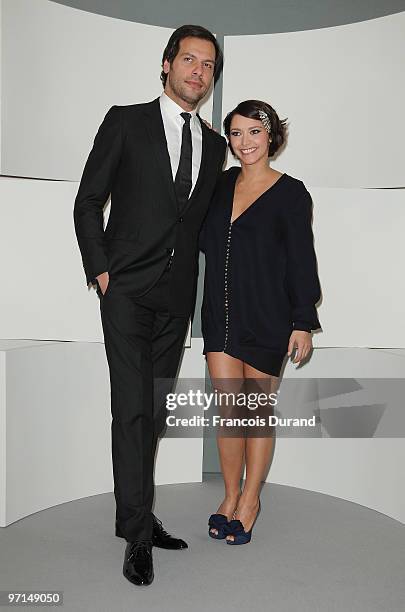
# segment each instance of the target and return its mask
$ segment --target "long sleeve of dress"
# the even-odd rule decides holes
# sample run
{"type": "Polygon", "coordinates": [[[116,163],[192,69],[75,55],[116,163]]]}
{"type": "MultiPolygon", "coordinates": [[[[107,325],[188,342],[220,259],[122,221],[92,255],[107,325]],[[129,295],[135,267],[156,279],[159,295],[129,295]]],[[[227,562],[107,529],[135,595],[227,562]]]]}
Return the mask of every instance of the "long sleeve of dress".
{"type": "Polygon", "coordinates": [[[86,162],[74,206],[74,223],[77,238],[82,257],[87,284],[95,281],[95,277],[108,270],[107,259],[105,252],[103,218],[103,208],[110,194],[122,148],[122,132],[120,107],[112,106],[107,113],[95,137],[93,147],[86,162]]]}
{"type": "Polygon", "coordinates": [[[287,257],[287,287],[292,307],[292,317],[295,330],[309,331],[321,328],[315,304],[319,301],[321,294],[320,285],[317,270],[317,264],[313,241],[312,222],[312,202],[310,194],[304,186],[303,192],[289,201],[284,211],[285,215],[284,220],[287,257]]]}

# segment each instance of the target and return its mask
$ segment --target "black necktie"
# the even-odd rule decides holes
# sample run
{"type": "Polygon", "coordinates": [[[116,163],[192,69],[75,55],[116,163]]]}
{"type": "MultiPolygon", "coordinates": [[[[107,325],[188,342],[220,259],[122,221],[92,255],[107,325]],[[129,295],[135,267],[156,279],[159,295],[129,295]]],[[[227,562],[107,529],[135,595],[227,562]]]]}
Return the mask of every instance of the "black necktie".
{"type": "Polygon", "coordinates": [[[192,186],[192,142],[190,125],[191,113],[184,112],[180,114],[184,120],[184,123],[182,131],[182,139],[180,159],[175,179],[175,190],[180,209],[184,207],[187,202],[192,186]]]}

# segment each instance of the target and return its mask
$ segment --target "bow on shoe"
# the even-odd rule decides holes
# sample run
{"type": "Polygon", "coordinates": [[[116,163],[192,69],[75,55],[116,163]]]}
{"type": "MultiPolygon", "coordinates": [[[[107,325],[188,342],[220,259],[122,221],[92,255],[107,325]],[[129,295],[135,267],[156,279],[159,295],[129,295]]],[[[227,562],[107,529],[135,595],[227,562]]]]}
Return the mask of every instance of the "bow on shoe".
{"type": "Polygon", "coordinates": [[[225,527],[227,526],[228,522],[227,516],[220,513],[215,513],[210,516],[208,522],[209,530],[208,532],[210,537],[216,539],[224,539],[226,536],[225,527]],[[212,529],[217,530],[217,533],[213,533],[212,529]]]}
{"type": "Polygon", "coordinates": [[[228,535],[233,535],[244,534],[246,533],[240,520],[236,519],[234,519],[230,521],[224,526],[224,532],[228,535]]]}
{"type": "Polygon", "coordinates": [[[208,523],[209,526],[213,528],[223,528],[228,524],[228,520],[226,516],[221,514],[214,514],[210,516],[208,523]]]}

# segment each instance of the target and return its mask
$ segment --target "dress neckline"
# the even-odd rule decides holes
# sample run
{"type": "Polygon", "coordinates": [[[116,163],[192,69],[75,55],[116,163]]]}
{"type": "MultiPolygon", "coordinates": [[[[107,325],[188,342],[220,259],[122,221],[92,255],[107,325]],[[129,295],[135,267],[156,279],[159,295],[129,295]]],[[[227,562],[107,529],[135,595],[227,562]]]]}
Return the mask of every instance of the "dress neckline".
{"type": "Polygon", "coordinates": [[[287,176],[287,173],[282,173],[280,177],[268,188],[259,195],[255,200],[251,202],[247,208],[234,219],[232,221],[236,183],[238,177],[241,171],[241,168],[236,167],[238,171],[235,175],[235,178],[233,184],[233,188],[231,191],[231,203],[230,224],[233,225],[237,221],[262,199],[264,195],[271,191],[283,178],[287,176]]]}

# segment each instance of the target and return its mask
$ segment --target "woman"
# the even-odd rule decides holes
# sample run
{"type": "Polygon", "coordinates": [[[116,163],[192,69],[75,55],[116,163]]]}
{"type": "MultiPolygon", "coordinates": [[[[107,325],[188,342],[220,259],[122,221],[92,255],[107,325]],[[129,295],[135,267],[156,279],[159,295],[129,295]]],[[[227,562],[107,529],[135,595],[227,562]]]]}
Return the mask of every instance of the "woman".
{"type": "MultiPolygon", "coordinates": [[[[240,162],[240,167],[233,167],[222,174],[201,232],[200,245],[206,256],[206,266],[202,312],[202,328],[205,354],[214,387],[238,393],[243,382],[249,382],[269,394],[277,390],[281,367],[287,353],[297,365],[304,360],[312,349],[311,331],[320,328],[315,303],[321,298],[311,224],[311,197],[301,181],[270,167],[269,160],[284,143],[286,127],[273,108],[265,102],[249,100],[239,104],[225,119],[224,127],[230,149],[240,162]]],[[[225,496],[217,511],[209,520],[209,536],[220,539],[225,538],[228,544],[242,544],[250,541],[252,528],[260,507],[259,492],[271,459],[275,436],[223,436],[218,433],[217,440],[225,489],[225,496]],[[246,479],[242,492],[240,486],[244,461],[246,465],[246,479]]]]}

